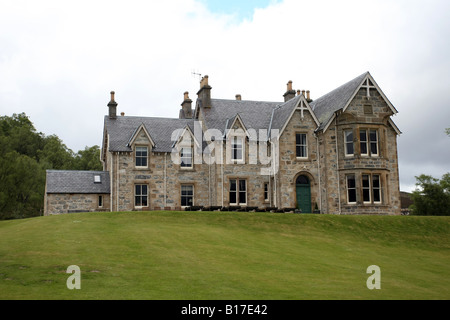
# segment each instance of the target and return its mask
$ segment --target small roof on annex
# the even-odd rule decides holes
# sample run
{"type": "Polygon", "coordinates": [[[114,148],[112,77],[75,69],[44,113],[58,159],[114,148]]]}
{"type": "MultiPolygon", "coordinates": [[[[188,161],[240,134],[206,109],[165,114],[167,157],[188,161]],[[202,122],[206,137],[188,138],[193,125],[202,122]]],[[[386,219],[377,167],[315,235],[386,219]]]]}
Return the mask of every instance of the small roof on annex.
{"type": "Polygon", "coordinates": [[[109,172],[103,171],[86,171],[64,170],[47,170],[47,176],[46,180],[47,186],[46,193],[71,194],[110,194],[110,179],[109,172]]]}

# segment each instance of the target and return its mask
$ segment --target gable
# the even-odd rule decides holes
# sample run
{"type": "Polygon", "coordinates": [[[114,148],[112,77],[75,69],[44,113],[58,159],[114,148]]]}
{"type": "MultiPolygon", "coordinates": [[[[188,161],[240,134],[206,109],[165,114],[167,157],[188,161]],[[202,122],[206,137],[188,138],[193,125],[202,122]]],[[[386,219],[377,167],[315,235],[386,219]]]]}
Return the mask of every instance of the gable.
{"type": "Polygon", "coordinates": [[[155,146],[155,144],[144,124],[142,123],[133,133],[130,139],[127,144],[127,146],[131,147],[134,143],[145,143],[150,142],[151,146],[155,146]]]}
{"type": "Polygon", "coordinates": [[[336,89],[312,102],[311,101],[311,106],[318,118],[321,124],[318,130],[326,131],[335,117],[335,113],[340,110],[346,112],[352,102],[358,94],[366,100],[368,105],[371,105],[371,99],[373,100],[376,93],[381,100],[385,103],[391,114],[396,114],[397,111],[392,104],[386,97],[369,72],[366,72],[336,89]]]}

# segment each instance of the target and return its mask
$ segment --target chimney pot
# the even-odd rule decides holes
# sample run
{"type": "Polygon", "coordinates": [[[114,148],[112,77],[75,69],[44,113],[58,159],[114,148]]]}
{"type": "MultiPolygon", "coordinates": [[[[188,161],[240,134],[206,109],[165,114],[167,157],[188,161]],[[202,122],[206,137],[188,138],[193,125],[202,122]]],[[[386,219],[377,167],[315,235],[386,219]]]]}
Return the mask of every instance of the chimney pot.
{"type": "Polygon", "coordinates": [[[310,92],[308,89],[306,92],[307,96],[307,100],[310,100],[310,92]]]}
{"type": "Polygon", "coordinates": [[[302,93],[304,97],[305,95],[305,90],[302,90],[302,93]]]}
{"type": "Polygon", "coordinates": [[[124,116],[126,114],[123,112],[121,112],[121,116],[124,116]]]}
{"type": "Polygon", "coordinates": [[[241,94],[236,94],[235,98],[236,96],[236,100],[241,100],[241,94]]]}
{"type": "Polygon", "coordinates": [[[115,100],[114,95],[115,97],[115,92],[113,91],[110,92],[111,96],[111,101],[114,102],[115,100]]]}
{"type": "Polygon", "coordinates": [[[297,90],[297,95],[300,95],[301,93],[301,91],[299,90],[297,90]]]}
{"type": "Polygon", "coordinates": [[[184,92],[184,100],[188,100],[189,98],[189,94],[186,90],[186,92],[184,92]]]}
{"type": "Polygon", "coordinates": [[[291,91],[292,89],[292,82],[290,79],[287,84],[287,91],[291,91]]]}

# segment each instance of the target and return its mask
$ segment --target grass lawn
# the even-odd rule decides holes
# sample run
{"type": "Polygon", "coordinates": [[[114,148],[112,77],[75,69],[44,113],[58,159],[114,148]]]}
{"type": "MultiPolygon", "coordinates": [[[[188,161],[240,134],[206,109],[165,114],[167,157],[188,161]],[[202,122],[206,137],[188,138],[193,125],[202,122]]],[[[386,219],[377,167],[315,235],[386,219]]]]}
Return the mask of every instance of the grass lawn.
{"type": "Polygon", "coordinates": [[[0,299],[200,299],[216,300],[231,299],[267,300],[332,299],[450,299],[450,217],[380,216],[344,216],[270,213],[200,212],[154,212],[101,213],[79,213],[0,222],[0,299]],[[369,290],[366,285],[367,269],[372,264],[381,268],[381,290],[369,290]],[[81,268],[81,290],[70,290],[65,286],[69,275],[65,271],[72,264],[81,268]]]}

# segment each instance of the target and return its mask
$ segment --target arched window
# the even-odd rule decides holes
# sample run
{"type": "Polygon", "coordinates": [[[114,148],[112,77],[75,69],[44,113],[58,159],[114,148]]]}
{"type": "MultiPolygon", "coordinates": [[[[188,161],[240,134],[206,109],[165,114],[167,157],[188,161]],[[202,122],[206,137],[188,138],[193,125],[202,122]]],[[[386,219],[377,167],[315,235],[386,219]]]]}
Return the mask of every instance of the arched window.
{"type": "Polygon", "coordinates": [[[309,185],[309,181],[308,177],[304,175],[299,175],[301,176],[298,176],[296,180],[296,184],[307,185],[309,185]]]}

